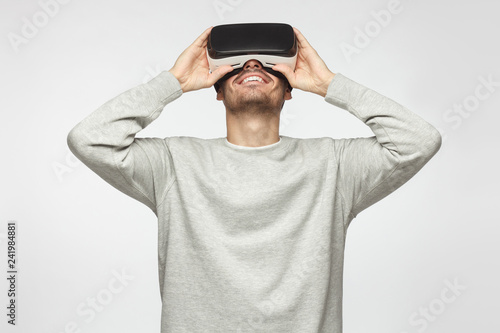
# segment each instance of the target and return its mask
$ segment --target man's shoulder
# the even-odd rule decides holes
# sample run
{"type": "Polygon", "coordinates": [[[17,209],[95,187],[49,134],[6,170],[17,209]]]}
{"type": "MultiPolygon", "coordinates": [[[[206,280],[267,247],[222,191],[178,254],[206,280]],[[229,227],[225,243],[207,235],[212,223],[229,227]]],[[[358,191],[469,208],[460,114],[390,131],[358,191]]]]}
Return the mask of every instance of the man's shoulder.
{"type": "Polygon", "coordinates": [[[303,138],[284,136],[280,137],[284,138],[297,145],[322,146],[327,146],[331,145],[333,139],[330,137],[323,137],[303,138]]]}
{"type": "Polygon", "coordinates": [[[219,137],[217,138],[203,138],[191,136],[168,136],[170,137],[166,137],[163,139],[169,143],[186,144],[198,144],[203,145],[210,144],[219,140],[224,139],[219,137]]]}
{"type": "Polygon", "coordinates": [[[169,149],[175,149],[177,148],[183,150],[190,150],[194,151],[199,150],[206,150],[217,145],[221,144],[223,137],[211,138],[203,138],[191,136],[170,136],[163,139],[169,149]]]}

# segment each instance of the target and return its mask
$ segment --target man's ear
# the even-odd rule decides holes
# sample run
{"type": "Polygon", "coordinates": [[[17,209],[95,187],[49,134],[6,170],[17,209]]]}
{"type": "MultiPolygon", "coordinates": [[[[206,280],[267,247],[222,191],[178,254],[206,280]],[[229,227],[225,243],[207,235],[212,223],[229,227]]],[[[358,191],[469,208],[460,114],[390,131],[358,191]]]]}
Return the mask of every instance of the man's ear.
{"type": "Polygon", "coordinates": [[[289,100],[293,98],[292,97],[291,90],[287,87],[285,91],[284,98],[285,100],[289,100]]]}
{"type": "Polygon", "coordinates": [[[217,92],[216,99],[220,101],[221,101],[224,99],[224,95],[223,92],[222,87],[219,86],[219,88],[217,92]]]}

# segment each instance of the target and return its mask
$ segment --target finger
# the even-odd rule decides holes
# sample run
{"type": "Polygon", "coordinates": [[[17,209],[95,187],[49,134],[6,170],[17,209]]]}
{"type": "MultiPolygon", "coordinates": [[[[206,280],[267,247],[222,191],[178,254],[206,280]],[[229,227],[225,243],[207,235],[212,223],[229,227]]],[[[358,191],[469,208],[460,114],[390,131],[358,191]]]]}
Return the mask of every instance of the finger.
{"type": "Polygon", "coordinates": [[[307,40],[304,36],[297,28],[293,27],[295,33],[297,37],[297,41],[298,41],[301,47],[311,47],[307,40]]]}
{"type": "Polygon", "coordinates": [[[212,26],[208,28],[193,42],[193,46],[194,45],[198,47],[205,47],[206,45],[207,40],[210,33],[213,28],[213,26],[212,26]]]}
{"type": "Polygon", "coordinates": [[[218,67],[214,72],[212,72],[209,76],[209,84],[212,85],[225,75],[230,72],[234,70],[234,68],[230,65],[226,65],[218,67]]]}
{"type": "Polygon", "coordinates": [[[278,64],[274,66],[273,65],[272,69],[281,73],[286,77],[292,87],[294,87],[295,83],[295,76],[294,72],[289,66],[282,64],[278,64]]]}

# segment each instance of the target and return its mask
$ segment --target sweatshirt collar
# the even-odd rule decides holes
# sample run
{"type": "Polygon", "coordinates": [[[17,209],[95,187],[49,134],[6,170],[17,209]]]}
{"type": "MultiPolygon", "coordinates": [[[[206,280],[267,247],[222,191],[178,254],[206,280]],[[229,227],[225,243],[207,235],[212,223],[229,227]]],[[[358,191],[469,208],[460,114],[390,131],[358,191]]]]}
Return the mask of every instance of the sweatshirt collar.
{"type": "Polygon", "coordinates": [[[280,134],[279,138],[280,137],[279,141],[272,144],[258,147],[251,147],[238,145],[231,143],[227,140],[227,137],[222,138],[225,146],[229,147],[232,149],[240,151],[256,152],[273,151],[281,148],[286,145],[285,144],[286,139],[282,136],[280,134]]]}

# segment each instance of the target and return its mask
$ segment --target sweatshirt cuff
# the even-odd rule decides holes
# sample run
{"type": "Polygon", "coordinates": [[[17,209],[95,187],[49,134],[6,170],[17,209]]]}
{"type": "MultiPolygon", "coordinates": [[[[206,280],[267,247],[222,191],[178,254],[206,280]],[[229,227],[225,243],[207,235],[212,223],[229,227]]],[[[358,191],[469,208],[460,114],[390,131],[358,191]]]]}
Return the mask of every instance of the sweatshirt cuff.
{"type": "Polygon", "coordinates": [[[180,97],[183,93],[179,82],[175,76],[171,72],[164,70],[159,74],[145,84],[151,87],[158,92],[160,99],[165,103],[169,103],[180,97]]]}
{"type": "Polygon", "coordinates": [[[348,111],[358,118],[364,121],[367,119],[361,115],[355,113],[353,106],[357,103],[359,99],[367,89],[366,87],[348,78],[340,73],[336,73],[334,77],[330,83],[325,96],[325,101],[336,106],[348,111]]]}

